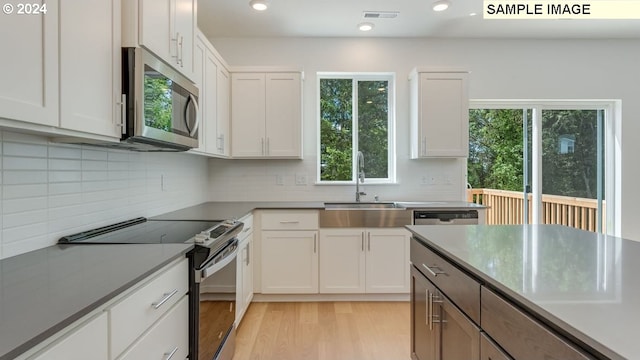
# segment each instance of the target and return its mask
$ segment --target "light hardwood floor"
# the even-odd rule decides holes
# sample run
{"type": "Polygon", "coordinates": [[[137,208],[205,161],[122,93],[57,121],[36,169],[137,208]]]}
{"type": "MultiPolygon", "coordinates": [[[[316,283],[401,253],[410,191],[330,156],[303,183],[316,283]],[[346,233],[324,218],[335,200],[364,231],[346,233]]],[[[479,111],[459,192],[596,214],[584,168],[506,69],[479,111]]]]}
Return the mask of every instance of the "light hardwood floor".
{"type": "Polygon", "coordinates": [[[257,302],[250,305],[237,332],[236,345],[234,360],[404,360],[410,359],[410,306],[408,302],[313,302],[291,303],[263,303],[257,302]]]}

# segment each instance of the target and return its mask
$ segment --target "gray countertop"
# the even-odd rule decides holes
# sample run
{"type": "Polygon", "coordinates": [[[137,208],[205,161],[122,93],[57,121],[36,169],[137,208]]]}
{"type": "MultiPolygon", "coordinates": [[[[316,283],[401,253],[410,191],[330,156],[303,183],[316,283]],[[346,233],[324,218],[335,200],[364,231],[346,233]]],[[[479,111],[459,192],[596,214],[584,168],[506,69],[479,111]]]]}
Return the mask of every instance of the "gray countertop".
{"type": "MultiPolygon", "coordinates": [[[[238,219],[256,209],[324,209],[324,201],[308,202],[209,202],[171,212],[151,218],[157,220],[189,220],[222,221],[228,219],[238,219]]],[[[438,201],[431,201],[419,202],[397,202],[398,206],[408,209],[426,209],[441,210],[446,209],[450,210],[459,209],[483,209],[487,207],[481,205],[464,202],[438,201]]]]}
{"type": "Polygon", "coordinates": [[[183,256],[193,246],[182,244],[156,244],[128,245],[57,245],[5,259],[0,260],[0,360],[12,359],[89,313],[175,259],[183,256]]]}
{"type": "Polygon", "coordinates": [[[555,225],[528,225],[482,226],[448,225],[444,226],[407,226],[409,230],[427,245],[461,266],[487,286],[507,296],[542,320],[570,337],[582,342],[607,358],[614,359],[640,359],[640,284],[636,277],[640,272],[640,243],[633,241],[555,225]]]}

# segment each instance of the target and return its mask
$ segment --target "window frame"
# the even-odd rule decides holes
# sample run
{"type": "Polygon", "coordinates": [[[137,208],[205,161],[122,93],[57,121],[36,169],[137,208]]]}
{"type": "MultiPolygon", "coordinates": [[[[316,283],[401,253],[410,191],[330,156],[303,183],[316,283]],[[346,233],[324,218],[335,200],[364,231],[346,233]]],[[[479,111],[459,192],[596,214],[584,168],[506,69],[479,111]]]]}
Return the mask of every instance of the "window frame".
{"type": "Polygon", "coordinates": [[[395,88],[396,84],[396,74],[392,72],[317,72],[316,97],[316,123],[317,133],[316,139],[317,143],[316,152],[317,157],[316,164],[316,185],[355,185],[357,178],[357,161],[359,125],[358,106],[358,81],[388,81],[387,108],[387,140],[388,144],[387,155],[387,178],[370,178],[365,176],[365,185],[378,184],[396,184],[396,110],[396,92],[395,88]],[[320,111],[321,79],[352,79],[352,113],[353,121],[352,125],[354,130],[352,136],[352,179],[331,181],[321,179],[321,153],[322,149],[321,138],[321,115],[320,111]]]}

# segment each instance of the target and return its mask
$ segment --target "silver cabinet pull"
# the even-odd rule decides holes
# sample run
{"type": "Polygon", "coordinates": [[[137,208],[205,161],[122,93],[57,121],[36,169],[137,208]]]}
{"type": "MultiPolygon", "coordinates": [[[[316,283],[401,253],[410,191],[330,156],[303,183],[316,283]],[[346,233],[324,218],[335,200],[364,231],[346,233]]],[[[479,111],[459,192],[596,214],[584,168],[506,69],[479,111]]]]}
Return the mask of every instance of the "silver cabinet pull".
{"type": "Polygon", "coordinates": [[[367,242],[368,251],[370,252],[371,250],[371,234],[369,231],[367,234],[368,241],[367,242]]]}
{"type": "Polygon", "coordinates": [[[164,353],[164,357],[163,360],[169,360],[175,355],[179,348],[177,347],[175,347],[172,351],[164,353]]]}
{"type": "Polygon", "coordinates": [[[431,306],[430,299],[431,299],[430,294],[430,292],[427,288],[425,296],[426,295],[425,307],[426,307],[425,311],[426,313],[425,324],[429,325],[429,326],[431,330],[430,317],[431,306]]]}
{"type": "Polygon", "coordinates": [[[365,250],[364,248],[365,236],[364,232],[362,232],[361,235],[361,251],[364,252],[365,250]]]}
{"type": "Polygon", "coordinates": [[[248,227],[246,228],[241,232],[245,233],[251,230],[252,228],[253,227],[248,227]]]}
{"type": "Polygon", "coordinates": [[[297,224],[300,222],[298,221],[295,220],[291,221],[280,221],[281,224],[297,224]]]}
{"type": "Polygon", "coordinates": [[[261,147],[262,155],[265,155],[265,139],[263,138],[261,138],[261,147]]]}
{"type": "Polygon", "coordinates": [[[175,289],[171,292],[163,294],[163,298],[157,302],[152,303],[152,306],[155,308],[153,309],[157,309],[159,308],[178,292],[178,289],[175,289]]]}
{"type": "Polygon", "coordinates": [[[121,94],[120,100],[116,103],[120,108],[120,120],[118,124],[115,126],[120,127],[121,131],[121,134],[125,134],[127,129],[126,128],[126,101],[127,95],[125,94],[121,94]]]}
{"type": "Polygon", "coordinates": [[[314,248],[313,252],[316,253],[317,251],[317,236],[314,232],[314,248]]]}
{"type": "Polygon", "coordinates": [[[446,272],[445,272],[441,269],[439,267],[435,266],[430,267],[424,264],[421,265],[433,276],[436,277],[439,275],[446,275],[446,272]],[[436,269],[435,271],[432,269],[436,269]]]}
{"type": "Polygon", "coordinates": [[[270,148],[269,137],[266,137],[266,155],[270,155],[270,148]]]}

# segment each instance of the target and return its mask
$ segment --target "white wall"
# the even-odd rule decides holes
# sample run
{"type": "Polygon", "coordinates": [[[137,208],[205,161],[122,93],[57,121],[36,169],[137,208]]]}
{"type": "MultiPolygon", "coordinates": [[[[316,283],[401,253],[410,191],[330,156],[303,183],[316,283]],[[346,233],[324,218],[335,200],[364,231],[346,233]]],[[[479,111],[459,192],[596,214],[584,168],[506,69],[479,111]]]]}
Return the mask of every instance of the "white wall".
{"type": "Polygon", "coordinates": [[[45,137],[0,131],[0,196],[1,200],[0,219],[0,259],[55,244],[58,237],[140,216],[151,216],[197,204],[206,200],[207,186],[207,164],[205,159],[197,155],[143,153],[104,149],[95,147],[49,143],[45,137]],[[165,179],[165,192],[161,186],[161,174],[165,179]]]}
{"type": "Polygon", "coordinates": [[[471,71],[469,95],[473,99],[622,99],[622,193],[622,236],[640,239],[640,222],[636,221],[637,205],[640,201],[640,189],[637,185],[640,174],[635,158],[640,151],[640,143],[636,138],[640,131],[640,51],[640,40],[510,40],[456,39],[381,39],[349,38],[322,39],[306,38],[216,38],[211,41],[230,65],[286,65],[303,66],[305,71],[304,96],[304,161],[238,161],[210,160],[210,198],[216,200],[241,200],[248,199],[271,200],[353,199],[353,187],[327,186],[295,186],[295,173],[307,174],[311,182],[316,178],[317,119],[316,92],[318,71],[379,71],[396,73],[398,178],[399,185],[367,186],[368,195],[379,194],[382,199],[459,200],[463,195],[462,162],[438,160],[409,160],[408,93],[407,75],[414,66],[466,68],[471,71]],[[456,175],[451,185],[432,186],[421,184],[422,175],[456,175]],[[286,185],[275,185],[275,174],[284,175],[286,185]]]}

